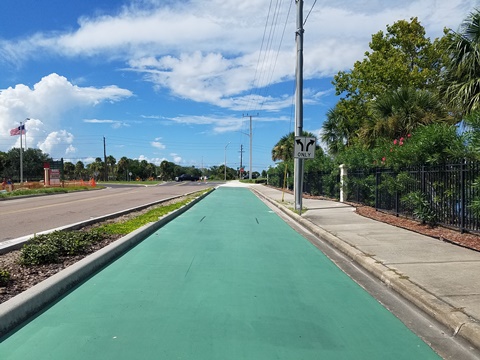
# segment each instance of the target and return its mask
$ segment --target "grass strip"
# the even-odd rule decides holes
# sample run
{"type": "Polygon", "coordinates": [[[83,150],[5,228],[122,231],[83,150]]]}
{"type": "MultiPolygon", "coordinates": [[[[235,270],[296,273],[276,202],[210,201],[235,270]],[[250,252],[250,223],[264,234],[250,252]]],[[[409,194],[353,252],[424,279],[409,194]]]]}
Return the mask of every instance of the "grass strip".
{"type": "Polygon", "coordinates": [[[29,189],[20,189],[12,191],[13,192],[0,193],[0,198],[7,198],[19,196],[46,194],[65,193],[77,191],[92,190],[92,187],[82,186],[77,186],[75,187],[57,187],[51,188],[29,189]]]}
{"type": "Polygon", "coordinates": [[[108,234],[125,235],[134,231],[135,230],[148,223],[158,221],[159,217],[163,216],[182,207],[198,197],[211,190],[209,189],[192,194],[185,199],[168,205],[162,205],[134,218],[119,222],[101,225],[98,229],[101,232],[108,234]]]}

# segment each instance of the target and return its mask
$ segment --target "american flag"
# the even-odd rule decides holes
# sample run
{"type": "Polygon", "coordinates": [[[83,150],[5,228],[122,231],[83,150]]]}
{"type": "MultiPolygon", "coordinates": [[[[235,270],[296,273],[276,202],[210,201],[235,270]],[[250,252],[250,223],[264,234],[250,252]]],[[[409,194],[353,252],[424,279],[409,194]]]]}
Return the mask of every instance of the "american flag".
{"type": "Polygon", "coordinates": [[[25,134],[25,125],[22,125],[10,130],[10,136],[14,136],[18,135],[25,134]]]}

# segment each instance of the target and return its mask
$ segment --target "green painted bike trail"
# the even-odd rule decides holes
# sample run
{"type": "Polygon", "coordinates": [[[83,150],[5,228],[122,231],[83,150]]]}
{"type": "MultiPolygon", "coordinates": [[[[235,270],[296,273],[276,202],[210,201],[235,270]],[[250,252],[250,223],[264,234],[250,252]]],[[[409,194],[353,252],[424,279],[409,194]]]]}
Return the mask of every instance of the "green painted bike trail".
{"type": "Polygon", "coordinates": [[[431,349],[374,299],[342,272],[315,247],[292,229],[246,188],[220,188],[182,215],[169,223],[112,264],[85,282],[21,328],[3,339],[0,345],[0,359],[61,359],[65,360],[86,359],[226,359],[370,359],[439,359],[431,349]]]}

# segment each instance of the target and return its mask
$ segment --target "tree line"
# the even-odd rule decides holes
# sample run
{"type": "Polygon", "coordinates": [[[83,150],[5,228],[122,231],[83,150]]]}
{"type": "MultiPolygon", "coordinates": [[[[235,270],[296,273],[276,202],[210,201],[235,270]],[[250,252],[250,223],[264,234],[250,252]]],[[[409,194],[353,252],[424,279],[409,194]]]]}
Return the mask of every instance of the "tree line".
{"type": "MultiPolygon", "coordinates": [[[[426,165],[445,164],[479,159],[480,141],[480,10],[476,9],[464,19],[457,32],[446,28],[442,37],[432,40],[427,37],[425,30],[418,19],[401,20],[372,35],[369,49],[362,59],[355,62],[350,70],[337,72],[332,81],[339,101],[329,110],[323,123],[320,138],[325,150],[317,147],[316,158],[305,162],[307,172],[311,168],[338,173],[338,165],[343,164],[350,168],[372,168],[381,167],[398,168],[421,164],[426,165]]],[[[288,134],[278,141],[272,150],[272,159],[281,163],[268,171],[272,176],[286,170],[288,175],[293,167],[293,134],[288,134]]]]}
{"type": "MultiPolygon", "coordinates": [[[[73,162],[67,161],[56,161],[48,154],[44,153],[39,149],[29,148],[24,150],[22,155],[23,165],[23,175],[24,181],[42,181],[44,176],[44,164],[61,163],[63,168],[61,172],[63,180],[87,180],[93,178],[97,181],[124,181],[151,180],[172,181],[178,176],[185,174],[212,179],[224,180],[226,172],[227,180],[238,179],[241,175],[238,170],[227,166],[226,171],[224,165],[200,169],[193,166],[183,166],[164,160],[158,166],[145,160],[131,159],[123,156],[118,160],[111,155],[107,156],[105,161],[99,156],[92,162],[86,164],[82,161],[73,162]]],[[[9,178],[16,182],[20,182],[20,148],[13,148],[6,152],[0,152],[0,178],[9,178]]],[[[254,177],[259,177],[259,173],[253,172],[254,177]]],[[[242,173],[248,177],[248,173],[242,173]]]]}

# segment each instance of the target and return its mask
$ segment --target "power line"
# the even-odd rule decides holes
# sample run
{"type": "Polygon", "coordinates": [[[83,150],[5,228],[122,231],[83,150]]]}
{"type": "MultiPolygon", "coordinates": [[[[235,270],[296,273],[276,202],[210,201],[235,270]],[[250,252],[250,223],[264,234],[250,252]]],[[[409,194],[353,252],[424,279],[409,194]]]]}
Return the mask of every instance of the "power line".
{"type": "Polygon", "coordinates": [[[318,0],[315,0],[310,10],[305,18],[305,19],[303,23],[303,25],[305,25],[309,16],[313,9],[317,1],[318,0]]]}
{"type": "Polygon", "coordinates": [[[249,95],[249,98],[248,103],[246,109],[248,109],[253,96],[252,97],[255,87],[256,89],[257,75],[259,68],[261,56],[263,48],[265,41],[265,36],[267,31],[270,14],[273,0],[270,0],[270,3],[266,21],[265,23],[263,35],[256,67],[254,76],[252,84],[252,89],[249,95]]]}
{"type": "Polygon", "coordinates": [[[271,0],[266,21],[260,50],[251,91],[248,96],[248,101],[244,112],[251,112],[256,111],[265,104],[264,102],[260,103],[261,98],[267,96],[268,88],[268,84],[272,81],[273,75],[275,70],[289,17],[290,16],[291,2],[290,4],[282,33],[278,46],[277,51],[272,50],[274,46],[276,36],[282,8],[283,0],[277,0],[274,7],[272,0],[271,0]],[[273,64],[273,66],[269,66],[268,64],[273,64]],[[271,29],[268,31],[268,26],[271,29]]]}

